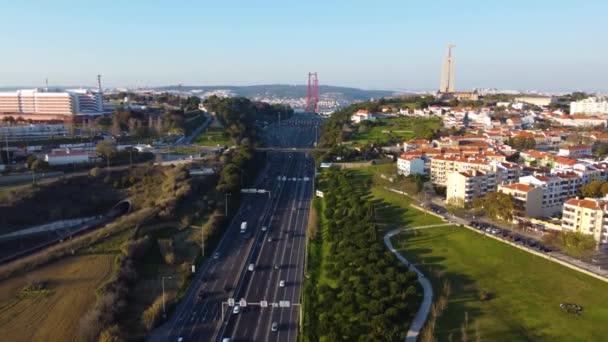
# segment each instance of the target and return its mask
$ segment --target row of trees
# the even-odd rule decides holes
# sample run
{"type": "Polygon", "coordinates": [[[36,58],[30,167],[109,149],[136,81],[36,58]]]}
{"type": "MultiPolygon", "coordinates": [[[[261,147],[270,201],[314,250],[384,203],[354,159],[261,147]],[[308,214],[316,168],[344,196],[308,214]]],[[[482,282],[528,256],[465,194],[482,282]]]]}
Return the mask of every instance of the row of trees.
{"type": "Polygon", "coordinates": [[[608,182],[603,181],[599,180],[594,180],[580,188],[580,194],[585,197],[597,198],[602,197],[608,194],[608,182]]]}
{"type": "Polygon", "coordinates": [[[259,121],[271,122],[281,119],[286,119],[293,115],[293,110],[289,107],[281,105],[272,105],[262,102],[255,102],[243,97],[222,98],[215,96],[211,96],[203,102],[207,110],[213,113],[217,119],[223,126],[230,137],[235,142],[236,148],[227,157],[226,163],[221,172],[216,189],[222,192],[232,192],[238,189],[245,181],[247,175],[252,176],[259,163],[256,162],[254,148],[259,138],[255,123],[259,121]]]}
{"type": "Polygon", "coordinates": [[[513,148],[518,149],[534,149],[536,146],[536,142],[534,138],[532,137],[509,137],[507,144],[513,148]]]}
{"type": "Polygon", "coordinates": [[[322,337],[329,341],[395,341],[404,339],[407,329],[420,301],[420,290],[417,285],[415,274],[396,261],[393,255],[384,248],[374,221],[374,207],[372,203],[361,196],[360,189],[353,186],[354,178],[348,171],[331,170],[324,174],[320,185],[325,194],[323,215],[327,224],[323,236],[328,246],[327,258],[323,260],[324,273],[330,279],[315,286],[312,291],[311,300],[307,308],[312,311],[309,333],[309,340],[318,340],[322,337]]]}

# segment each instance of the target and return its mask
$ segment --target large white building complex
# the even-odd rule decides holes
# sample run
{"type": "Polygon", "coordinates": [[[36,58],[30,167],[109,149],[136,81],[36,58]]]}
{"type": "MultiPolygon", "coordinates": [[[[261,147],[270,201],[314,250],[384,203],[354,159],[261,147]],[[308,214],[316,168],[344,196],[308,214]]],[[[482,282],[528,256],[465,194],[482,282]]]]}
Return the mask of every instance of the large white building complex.
{"type": "Polygon", "coordinates": [[[0,92],[0,117],[6,116],[21,117],[38,121],[71,119],[73,115],[83,114],[94,115],[103,113],[103,94],[99,91],[93,91],[86,89],[79,89],[55,91],[42,89],[29,89],[10,92],[0,92]]]}
{"type": "Polygon", "coordinates": [[[570,114],[608,114],[608,99],[600,97],[589,97],[589,98],[574,102],[570,102],[570,114]]]}

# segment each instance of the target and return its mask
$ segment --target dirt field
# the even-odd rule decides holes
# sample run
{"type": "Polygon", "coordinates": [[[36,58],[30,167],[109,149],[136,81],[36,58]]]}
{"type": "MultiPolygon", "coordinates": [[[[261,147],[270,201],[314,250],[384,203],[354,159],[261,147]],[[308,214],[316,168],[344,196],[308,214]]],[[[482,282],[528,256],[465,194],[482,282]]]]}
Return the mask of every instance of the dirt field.
{"type": "Polygon", "coordinates": [[[114,255],[110,254],[99,254],[70,257],[35,270],[25,275],[19,276],[0,282],[0,339],[7,341],[75,341],[80,319],[95,302],[95,289],[109,278],[112,270],[114,255]],[[22,294],[22,289],[31,281],[48,281],[48,293],[38,293],[22,294]]]}

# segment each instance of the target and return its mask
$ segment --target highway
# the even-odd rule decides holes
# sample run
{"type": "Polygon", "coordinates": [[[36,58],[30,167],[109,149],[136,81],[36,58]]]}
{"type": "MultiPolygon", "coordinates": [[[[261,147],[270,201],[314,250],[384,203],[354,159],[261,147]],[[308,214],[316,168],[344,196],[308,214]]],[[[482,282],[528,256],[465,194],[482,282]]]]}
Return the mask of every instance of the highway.
{"type": "MultiPolygon", "coordinates": [[[[268,190],[271,194],[244,194],[242,204],[216,249],[208,254],[218,253],[218,258],[209,258],[201,266],[184,298],[168,321],[150,336],[151,341],[219,341],[229,337],[233,341],[296,341],[300,314],[298,306],[302,290],[306,249],[306,230],[313,189],[314,163],[312,157],[307,153],[297,151],[292,153],[268,152],[266,164],[251,187],[268,190]],[[228,306],[229,297],[235,299],[237,304],[243,298],[248,304],[237,314],[232,314],[233,308],[228,306]],[[240,234],[241,222],[248,222],[247,234],[240,234]],[[272,307],[280,302],[285,305],[287,300],[290,307],[272,307]],[[262,308],[258,305],[263,301],[268,301],[268,307],[262,308]],[[274,321],[278,331],[270,331],[274,321]],[[255,265],[253,271],[248,270],[250,263],[255,265]],[[281,279],[285,284],[284,288],[278,285],[281,279]]],[[[301,117],[265,128],[266,144],[270,146],[303,148],[313,146],[318,134],[318,121],[308,117],[301,117]]]]}

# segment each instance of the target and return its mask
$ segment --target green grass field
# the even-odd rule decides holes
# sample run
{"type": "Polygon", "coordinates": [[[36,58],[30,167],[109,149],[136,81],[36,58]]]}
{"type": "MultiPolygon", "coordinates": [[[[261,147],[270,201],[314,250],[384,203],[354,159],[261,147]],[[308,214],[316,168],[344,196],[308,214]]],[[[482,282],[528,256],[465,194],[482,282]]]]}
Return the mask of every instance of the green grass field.
{"type": "Polygon", "coordinates": [[[608,284],[560,265],[528,253],[461,227],[447,226],[403,233],[394,238],[394,243],[405,257],[417,265],[432,280],[435,294],[440,293],[443,281],[439,277],[450,280],[452,292],[446,309],[438,319],[435,331],[438,340],[448,340],[451,334],[454,341],[461,340],[461,327],[467,314],[469,322],[467,332],[469,338],[475,338],[477,331],[481,339],[492,341],[603,341],[608,335],[608,284]],[[559,307],[559,303],[575,303],[585,307],[580,317],[565,313],[559,307]],[[489,300],[482,301],[478,295],[483,291],[490,293],[489,300]]]}
{"type": "Polygon", "coordinates": [[[213,127],[209,127],[206,131],[202,132],[193,139],[193,144],[203,146],[218,146],[216,145],[225,146],[232,146],[233,142],[225,132],[223,128],[213,127]]]}
{"type": "Polygon", "coordinates": [[[425,126],[434,130],[441,128],[441,122],[436,119],[429,119],[405,117],[398,117],[396,118],[389,118],[376,120],[373,127],[367,132],[359,132],[357,131],[350,136],[348,140],[354,143],[361,144],[378,141],[382,143],[386,143],[390,141],[397,141],[401,142],[416,137],[416,132],[425,126]]]}

